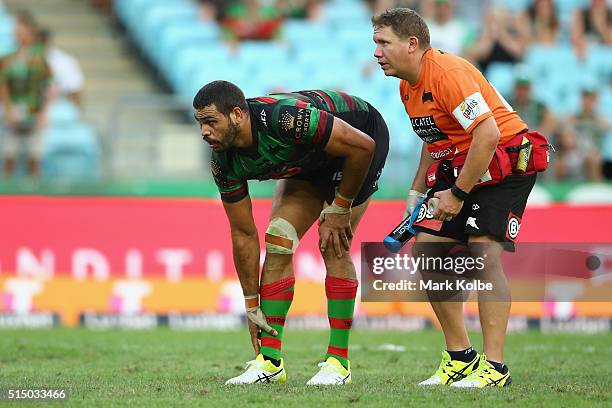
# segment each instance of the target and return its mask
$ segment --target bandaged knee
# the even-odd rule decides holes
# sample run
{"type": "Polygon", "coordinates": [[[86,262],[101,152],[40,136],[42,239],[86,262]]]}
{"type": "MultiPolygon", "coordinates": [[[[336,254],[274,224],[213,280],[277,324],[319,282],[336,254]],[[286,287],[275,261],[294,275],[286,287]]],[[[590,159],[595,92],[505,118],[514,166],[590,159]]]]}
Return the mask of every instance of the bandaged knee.
{"type": "Polygon", "coordinates": [[[283,254],[293,254],[295,251],[299,242],[297,232],[292,224],[283,218],[279,217],[272,219],[265,235],[266,250],[268,253],[283,254]]]}

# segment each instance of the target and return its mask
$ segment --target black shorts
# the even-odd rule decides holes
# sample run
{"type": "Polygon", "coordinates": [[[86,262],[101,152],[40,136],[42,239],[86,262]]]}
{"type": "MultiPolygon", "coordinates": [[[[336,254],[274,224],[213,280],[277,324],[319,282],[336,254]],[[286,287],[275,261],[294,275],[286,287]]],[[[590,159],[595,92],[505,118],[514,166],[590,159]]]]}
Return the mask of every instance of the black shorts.
{"type": "MultiPolygon", "coordinates": [[[[363,203],[378,190],[378,181],[382,173],[385,163],[389,148],[389,133],[388,128],[382,116],[373,106],[369,105],[369,112],[348,112],[334,115],[370,136],[376,143],[374,155],[368,172],[362,186],[354,200],[352,206],[354,207],[363,203]]],[[[322,190],[327,203],[331,204],[335,196],[337,188],[342,180],[342,171],[344,164],[344,158],[334,158],[324,169],[299,176],[298,178],[309,181],[314,185],[322,190]]]]}
{"type": "MultiPolygon", "coordinates": [[[[457,216],[450,221],[443,222],[440,230],[436,231],[425,227],[415,226],[415,231],[454,239],[467,244],[469,235],[491,235],[499,239],[507,251],[514,251],[514,245],[520,229],[521,221],[526,205],[528,197],[536,181],[536,174],[528,175],[510,175],[499,184],[484,187],[471,193],[465,201],[461,210],[457,216]]],[[[432,198],[435,192],[446,190],[451,187],[447,181],[440,179],[426,195],[432,198]]]]}

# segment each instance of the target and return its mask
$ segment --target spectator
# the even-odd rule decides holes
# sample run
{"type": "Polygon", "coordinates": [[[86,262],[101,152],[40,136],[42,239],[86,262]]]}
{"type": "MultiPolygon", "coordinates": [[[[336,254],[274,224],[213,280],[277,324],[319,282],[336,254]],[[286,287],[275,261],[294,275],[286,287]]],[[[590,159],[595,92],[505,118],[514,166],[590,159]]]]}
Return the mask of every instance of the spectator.
{"type": "Polygon", "coordinates": [[[609,124],[604,116],[600,115],[597,110],[598,104],[598,95],[597,90],[593,85],[583,88],[581,102],[581,110],[571,119],[578,135],[578,143],[585,152],[594,152],[588,154],[594,157],[588,159],[593,162],[587,163],[588,178],[591,180],[600,180],[602,177],[602,160],[600,152],[602,147],[605,136],[609,129],[609,124]]]}
{"type": "Polygon", "coordinates": [[[520,25],[524,27],[528,27],[529,35],[529,42],[547,45],[552,45],[556,44],[559,33],[560,25],[556,8],[552,0],[535,0],[522,16],[520,25]]]}
{"type": "Polygon", "coordinates": [[[79,63],[76,58],[55,46],[51,42],[52,33],[48,30],[43,28],[40,33],[40,39],[45,47],[46,60],[51,70],[53,76],[54,88],[57,92],[58,96],[65,97],[71,101],[82,110],[82,90],[84,81],[84,77],[79,63]]]}
{"type": "Polygon", "coordinates": [[[22,142],[26,144],[28,156],[28,173],[33,176],[37,176],[39,172],[39,162],[41,151],[41,144],[42,132],[46,124],[46,112],[51,93],[48,87],[51,77],[50,69],[45,60],[43,47],[38,42],[39,30],[32,16],[24,12],[17,14],[17,22],[15,28],[15,35],[17,42],[17,50],[0,61],[0,97],[4,108],[5,130],[3,137],[3,149],[5,174],[11,176],[14,171],[19,148],[22,142]]]}
{"type": "Polygon", "coordinates": [[[528,27],[520,24],[518,16],[502,8],[491,8],[485,13],[483,26],[482,30],[478,38],[468,52],[468,58],[478,64],[481,70],[485,72],[490,63],[497,62],[516,63],[522,60],[529,40],[529,32],[528,27]]]}
{"type": "Polygon", "coordinates": [[[245,0],[243,1],[235,1],[225,10],[222,22],[226,38],[232,42],[247,40],[271,40],[277,36],[282,23],[282,18],[278,9],[273,5],[265,5],[258,0],[245,0]]]}
{"type": "Polygon", "coordinates": [[[431,19],[426,20],[429,28],[432,47],[457,55],[464,55],[466,49],[473,39],[470,30],[467,26],[454,16],[454,8],[451,0],[434,0],[431,19]]]}
{"type": "Polygon", "coordinates": [[[587,153],[579,148],[577,140],[578,140],[575,128],[566,122],[561,128],[559,133],[556,136],[556,147],[557,151],[553,157],[553,165],[555,178],[558,180],[584,180],[585,171],[587,159],[587,153]]]}
{"type": "Polygon", "coordinates": [[[558,137],[560,151],[556,160],[555,173],[558,179],[585,179],[589,181],[601,181],[603,177],[603,163],[601,151],[606,133],[609,129],[609,125],[605,118],[597,113],[598,97],[597,90],[590,86],[584,88],[582,92],[581,110],[564,125],[558,137]]]}
{"type": "Polygon", "coordinates": [[[313,20],[317,18],[320,10],[320,0],[277,0],[277,6],[281,15],[285,18],[300,19],[308,19],[313,20]]]}
{"type": "Polygon", "coordinates": [[[531,79],[526,74],[520,74],[515,78],[513,95],[509,102],[514,109],[527,124],[531,130],[537,130],[547,136],[551,136],[554,132],[556,127],[556,119],[548,107],[543,103],[534,99],[532,93],[531,79]]]}
{"type": "Polygon", "coordinates": [[[572,38],[577,54],[581,57],[586,56],[587,43],[596,43],[608,45],[612,45],[612,9],[607,5],[606,0],[591,0],[590,6],[586,8],[577,10],[574,12],[572,24],[572,38]]]}
{"type": "Polygon", "coordinates": [[[225,17],[225,11],[229,6],[232,0],[198,0],[200,19],[208,22],[215,21],[221,23],[225,17]]]}

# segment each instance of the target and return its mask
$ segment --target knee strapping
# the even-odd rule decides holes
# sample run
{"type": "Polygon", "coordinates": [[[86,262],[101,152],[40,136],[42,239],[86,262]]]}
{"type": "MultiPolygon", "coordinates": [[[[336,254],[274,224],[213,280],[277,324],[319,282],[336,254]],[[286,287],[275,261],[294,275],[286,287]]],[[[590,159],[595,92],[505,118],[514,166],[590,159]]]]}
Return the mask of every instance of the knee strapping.
{"type": "Polygon", "coordinates": [[[293,254],[297,247],[299,240],[295,227],[289,222],[282,218],[279,217],[272,219],[265,235],[266,249],[267,253],[286,254],[293,254]]]}

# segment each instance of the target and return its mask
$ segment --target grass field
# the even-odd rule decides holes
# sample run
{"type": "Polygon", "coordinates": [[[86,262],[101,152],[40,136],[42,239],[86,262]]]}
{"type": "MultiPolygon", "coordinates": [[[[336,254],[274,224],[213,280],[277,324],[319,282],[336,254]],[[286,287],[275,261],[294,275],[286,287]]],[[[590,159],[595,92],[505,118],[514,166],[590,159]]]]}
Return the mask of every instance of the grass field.
{"type": "MultiPolygon", "coordinates": [[[[352,337],[353,384],[340,388],[313,388],[303,385],[315,373],[326,346],[327,332],[288,331],[284,343],[288,382],[284,384],[260,385],[252,387],[225,387],[222,382],[242,371],[244,361],[253,358],[245,332],[178,332],[162,329],[151,331],[91,331],[83,329],[54,329],[50,330],[0,331],[0,388],[66,388],[69,393],[69,401],[51,406],[103,406],[184,407],[251,406],[396,406],[469,407],[480,406],[611,406],[612,334],[583,335],[573,334],[545,335],[535,332],[512,334],[508,337],[506,358],[515,382],[507,389],[457,390],[446,388],[421,388],[414,384],[430,375],[437,366],[443,345],[441,334],[432,330],[413,333],[356,331],[352,337]],[[404,351],[385,350],[379,346],[389,343],[404,346],[404,351]]],[[[474,345],[480,346],[480,337],[473,335],[474,345]]],[[[28,402],[16,402],[13,406],[28,406],[28,402]]]]}

